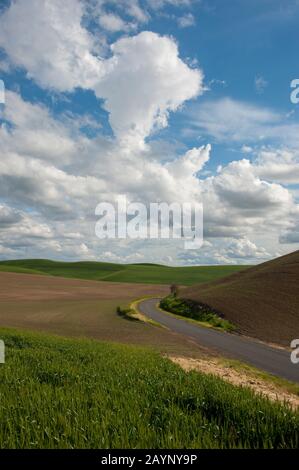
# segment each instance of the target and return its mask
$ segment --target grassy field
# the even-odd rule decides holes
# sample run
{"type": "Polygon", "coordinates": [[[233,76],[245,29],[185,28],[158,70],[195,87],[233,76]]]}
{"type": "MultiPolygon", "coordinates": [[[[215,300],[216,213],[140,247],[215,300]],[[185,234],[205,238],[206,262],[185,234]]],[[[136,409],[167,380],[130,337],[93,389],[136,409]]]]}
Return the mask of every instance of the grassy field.
{"type": "Polygon", "coordinates": [[[183,285],[190,285],[197,283],[208,282],[236,272],[244,269],[247,266],[204,266],[182,267],[172,267],[150,264],[139,264],[125,265],[97,262],[78,262],[72,263],[33,259],[35,260],[26,260],[4,261],[0,262],[0,271],[25,273],[34,274],[44,274],[61,277],[116,282],[166,284],[176,283],[183,285]]]}
{"type": "Polygon", "coordinates": [[[260,448],[299,448],[299,414],[286,407],[256,396],[250,390],[238,388],[213,377],[193,372],[188,373],[151,350],[91,341],[65,339],[0,329],[0,338],[6,342],[6,364],[0,366],[0,448],[226,448],[237,447],[260,448]]]}

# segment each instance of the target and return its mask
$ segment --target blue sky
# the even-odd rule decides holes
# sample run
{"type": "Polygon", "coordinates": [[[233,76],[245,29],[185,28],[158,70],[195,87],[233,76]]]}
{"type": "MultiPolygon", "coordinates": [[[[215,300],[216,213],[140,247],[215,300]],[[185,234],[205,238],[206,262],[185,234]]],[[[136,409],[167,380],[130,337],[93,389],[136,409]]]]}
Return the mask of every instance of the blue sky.
{"type": "Polygon", "coordinates": [[[39,0],[8,0],[3,3],[0,18],[0,77],[6,85],[6,103],[2,110],[0,170],[0,256],[4,258],[47,257],[58,259],[93,259],[124,262],[152,261],[170,264],[256,263],[297,249],[299,241],[298,203],[299,165],[299,106],[290,101],[290,82],[298,76],[298,36],[299,4],[298,0],[131,0],[68,0],[64,2],[39,0]],[[205,244],[200,250],[185,252],[181,243],[172,241],[99,241],[94,234],[94,211],[98,202],[116,197],[120,193],[149,204],[155,200],[203,201],[205,216],[205,244]]]}

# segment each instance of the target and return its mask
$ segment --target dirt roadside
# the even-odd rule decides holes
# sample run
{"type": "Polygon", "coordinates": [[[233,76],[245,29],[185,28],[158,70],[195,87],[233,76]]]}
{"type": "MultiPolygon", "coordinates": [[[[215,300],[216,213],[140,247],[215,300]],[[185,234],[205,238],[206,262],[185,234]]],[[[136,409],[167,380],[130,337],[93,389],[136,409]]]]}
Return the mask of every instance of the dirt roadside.
{"type": "Polygon", "coordinates": [[[215,358],[199,359],[174,356],[166,356],[172,361],[187,371],[195,370],[202,373],[211,374],[221,378],[226,381],[238,386],[248,387],[258,394],[268,397],[270,400],[275,401],[286,402],[293,408],[299,408],[299,396],[284,389],[284,388],[258,376],[250,372],[238,370],[231,365],[223,363],[222,361],[215,358]]]}

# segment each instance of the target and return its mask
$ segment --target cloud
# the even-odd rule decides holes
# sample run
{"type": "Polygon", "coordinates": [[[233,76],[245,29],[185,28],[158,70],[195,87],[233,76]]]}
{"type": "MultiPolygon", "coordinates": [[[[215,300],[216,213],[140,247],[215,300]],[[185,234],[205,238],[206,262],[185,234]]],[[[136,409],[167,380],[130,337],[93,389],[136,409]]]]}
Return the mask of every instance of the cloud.
{"type": "Polygon", "coordinates": [[[226,143],[262,143],[269,140],[273,142],[295,147],[299,147],[299,126],[296,122],[286,121],[285,116],[269,109],[238,101],[226,97],[221,99],[212,101],[207,101],[202,104],[193,106],[188,116],[191,126],[197,132],[205,133],[219,142],[226,143]]]}
{"type": "Polygon", "coordinates": [[[176,179],[185,178],[189,176],[193,176],[202,170],[205,164],[209,161],[211,149],[210,145],[199,147],[188,150],[184,156],[179,159],[172,162],[167,165],[167,167],[171,174],[173,174],[176,179]]]}
{"type": "Polygon", "coordinates": [[[7,53],[11,62],[15,65],[26,69],[29,77],[34,79],[40,86],[55,89],[59,91],[71,91],[78,87],[90,88],[103,72],[101,60],[91,53],[95,45],[93,39],[86,29],[81,26],[84,11],[82,4],[79,0],[53,0],[49,1],[43,0],[15,0],[11,5],[0,17],[0,45],[7,53]]]}
{"type": "MultiPolygon", "coordinates": [[[[103,254],[109,259],[114,252],[117,260],[153,259],[172,263],[200,259],[210,262],[234,262],[251,258],[258,261],[272,251],[261,247],[254,237],[267,233],[271,238],[291,239],[297,231],[298,208],[292,192],[284,185],[298,182],[298,153],[291,147],[298,143],[298,126],[289,122],[285,124],[280,113],[227,98],[194,106],[191,115],[192,125],[196,131],[203,131],[217,141],[240,143],[251,159],[237,160],[223,166],[211,177],[202,170],[214,154],[210,145],[180,150],[150,138],[155,131],[168,125],[169,115],[182,107],[185,102],[203,94],[203,72],[185,63],[180,56],[178,46],[173,38],[148,31],[119,39],[105,49],[105,56],[101,59],[94,37],[84,27],[86,10],[82,1],[68,0],[62,3],[57,0],[15,0],[0,18],[0,44],[5,48],[11,65],[23,67],[37,84],[47,89],[71,92],[77,87],[93,90],[108,112],[115,138],[98,135],[91,138],[82,132],[82,124],[97,126],[88,116],[63,115],[53,116],[46,106],[24,100],[19,93],[8,91],[4,123],[1,127],[0,194],[0,226],[0,253],[6,255],[97,259],[103,254]],[[146,202],[204,202],[205,234],[213,243],[213,247],[206,242],[202,253],[180,255],[181,246],[165,241],[113,243],[109,240],[101,242],[94,235],[95,207],[101,201],[113,202],[118,194],[126,194],[129,200],[146,202]],[[280,143],[287,142],[285,149],[264,147],[257,153],[257,142],[277,138],[280,143]]],[[[115,5],[115,18],[109,17],[105,27],[111,32],[122,27],[120,11],[130,6],[129,17],[139,22],[146,22],[148,15],[138,2],[123,1],[115,5]]],[[[89,3],[109,15],[106,1],[89,3]]],[[[165,2],[158,1],[155,8],[161,8],[165,2]]]]}
{"type": "Polygon", "coordinates": [[[22,217],[19,211],[13,209],[5,204],[0,204],[0,229],[10,227],[18,223],[22,218],[22,217]]]}
{"type": "Polygon", "coordinates": [[[241,152],[245,154],[249,154],[253,152],[253,148],[249,146],[245,145],[243,145],[241,149],[241,152]]]}
{"type": "Polygon", "coordinates": [[[248,264],[265,261],[273,256],[273,254],[268,252],[264,247],[251,241],[248,237],[238,239],[228,238],[220,243],[213,239],[213,243],[206,241],[203,246],[199,251],[180,252],[178,255],[178,259],[184,264],[196,265],[243,264],[248,264]]]}
{"type": "Polygon", "coordinates": [[[232,162],[222,169],[218,175],[213,178],[213,187],[222,200],[229,201],[232,207],[239,208],[245,211],[249,211],[253,210],[255,214],[268,208],[289,204],[291,198],[288,190],[277,184],[271,184],[257,177],[255,173],[255,169],[248,159],[232,162]]]}
{"type": "Polygon", "coordinates": [[[299,212],[293,226],[283,233],[281,235],[279,239],[280,243],[285,244],[298,244],[299,242],[299,212]]]}
{"type": "Polygon", "coordinates": [[[99,23],[101,27],[110,32],[128,31],[136,29],[136,25],[126,22],[119,16],[115,14],[111,13],[104,13],[99,15],[99,23]]]}
{"type": "MultiPolygon", "coordinates": [[[[9,129],[1,128],[1,141],[5,142],[2,151],[0,163],[0,197],[8,202],[2,211],[1,246],[14,251],[14,256],[21,256],[25,245],[27,255],[35,256],[97,258],[105,251],[115,252],[119,258],[129,256],[133,260],[137,247],[130,239],[126,245],[116,244],[112,245],[110,240],[102,243],[94,235],[95,216],[93,211],[100,201],[114,201],[117,194],[126,194],[129,200],[148,203],[157,201],[174,202],[203,201],[205,222],[205,237],[227,244],[225,240],[233,238],[239,240],[247,238],[257,245],[251,238],[264,233],[275,238],[291,230],[298,215],[298,208],[290,191],[277,182],[271,182],[269,171],[269,160],[264,156],[251,161],[245,159],[232,162],[220,168],[215,175],[206,177],[202,171],[212,155],[211,145],[191,149],[179,155],[169,153],[161,162],[157,142],[153,147],[149,141],[147,150],[129,151],[118,141],[105,141],[104,137],[88,138],[80,133],[75,118],[72,126],[72,118],[56,121],[44,106],[24,101],[19,94],[9,92],[5,111],[10,123],[9,129]],[[47,159],[47,146],[39,147],[39,135],[47,128],[52,136],[49,142],[64,135],[67,140],[71,135],[73,145],[63,158],[59,146],[49,147],[47,159]],[[30,127],[35,129],[29,141],[22,137],[30,127]],[[41,241],[37,250],[35,240],[37,235],[41,241]],[[31,214],[30,218],[25,214],[29,210],[31,214]]],[[[180,262],[181,245],[168,242],[152,244],[141,241],[138,247],[138,253],[166,262],[165,253],[172,259],[171,263],[180,262]]],[[[202,262],[218,262],[233,259],[233,247],[225,253],[219,245],[213,256],[200,254],[202,262]]],[[[257,260],[263,255],[257,253],[257,260]]]]}
{"type": "Polygon", "coordinates": [[[259,247],[254,243],[250,241],[247,237],[240,239],[232,240],[226,250],[222,250],[224,255],[231,259],[235,258],[239,260],[241,259],[250,260],[263,260],[271,257],[271,255],[267,252],[265,248],[259,247]]]}
{"type": "Polygon", "coordinates": [[[287,229],[291,224],[297,210],[296,204],[290,191],[278,184],[269,182],[258,177],[256,173],[256,167],[248,160],[243,160],[230,162],[227,166],[220,169],[217,175],[209,177],[202,181],[202,195],[204,206],[205,222],[204,229],[206,237],[234,237],[238,238],[254,234],[273,233],[287,229]]]}
{"type": "Polygon", "coordinates": [[[299,242],[299,221],[293,228],[280,235],[280,243],[285,244],[298,244],[299,242]]]}
{"type": "Polygon", "coordinates": [[[264,93],[264,92],[268,85],[268,82],[261,76],[256,76],[254,82],[257,93],[260,94],[264,93]]]}
{"type": "Polygon", "coordinates": [[[54,240],[54,231],[44,222],[40,221],[36,215],[32,215],[22,211],[14,209],[6,205],[0,204],[0,254],[6,257],[13,257],[18,251],[22,257],[23,250],[32,247],[33,251],[36,246],[47,246],[47,248],[55,246],[58,242],[54,240]]]}
{"type": "Polygon", "coordinates": [[[157,10],[165,8],[166,6],[183,7],[190,7],[192,3],[198,2],[198,0],[147,0],[148,5],[152,8],[157,10]]]}
{"type": "Polygon", "coordinates": [[[209,158],[210,148],[194,148],[178,158],[171,164],[166,162],[162,164],[158,160],[159,155],[152,154],[152,159],[148,159],[148,152],[130,153],[117,142],[105,141],[103,137],[90,139],[82,135],[74,121],[74,130],[71,126],[71,119],[55,121],[44,106],[25,101],[16,93],[8,92],[5,115],[10,127],[3,126],[0,130],[0,135],[3,145],[0,163],[0,198],[8,198],[11,204],[17,204],[25,209],[29,207],[50,220],[72,220],[76,217],[87,217],[92,214],[97,203],[102,199],[110,200],[120,193],[130,194],[132,198],[147,200],[165,199],[190,200],[199,190],[199,184],[195,175],[209,158]],[[177,181],[188,182],[183,189],[177,195],[177,181]],[[72,146],[50,145],[61,141],[72,142],[72,146]],[[48,136],[47,140],[41,142],[41,135],[44,139],[48,136]],[[28,132],[30,138],[25,139],[28,132]]]}
{"type": "MultiPolygon", "coordinates": [[[[145,31],[135,36],[121,38],[110,46],[109,58],[101,59],[95,52],[95,40],[82,25],[84,12],[82,3],[77,0],[66,0],[63,4],[58,0],[49,1],[43,0],[16,0],[0,18],[0,45],[4,48],[13,64],[25,68],[27,72],[40,86],[61,91],[72,91],[78,87],[94,90],[98,98],[106,100],[104,105],[110,116],[110,122],[116,137],[133,145],[142,146],[145,138],[155,130],[167,126],[169,113],[178,109],[185,101],[196,97],[203,92],[203,74],[201,70],[189,67],[179,56],[178,46],[172,38],[145,31]]],[[[120,17],[110,14],[99,14],[99,20],[107,28],[116,31],[124,26],[120,17]]],[[[138,3],[131,3],[130,10],[132,15],[138,13],[138,3]]]]}
{"type": "Polygon", "coordinates": [[[254,163],[256,174],[266,179],[284,184],[299,184],[299,150],[283,149],[263,149],[258,152],[257,157],[254,163]]]}
{"type": "Polygon", "coordinates": [[[135,18],[138,22],[142,23],[146,23],[149,19],[149,15],[140,5],[138,1],[139,0],[123,0],[125,10],[131,17],[135,18]]]}
{"type": "Polygon", "coordinates": [[[177,45],[173,39],[150,32],[145,31],[133,37],[123,38],[119,40],[111,46],[113,56],[106,63],[109,71],[96,87],[97,96],[105,99],[105,108],[110,114],[110,123],[118,139],[131,143],[133,141],[142,146],[144,139],[155,130],[167,126],[169,112],[177,110],[185,101],[196,97],[203,92],[203,73],[198,69],[192,69],[180,59],[177,45]]]}
{"type": "Polygon", "coordinates": [[[85,19],[99,24],[106,32],[110,33],[122,31],[127,31],[137,29],[147,23],[150,19],[150,14],[147,7],[149,5],[143,5],[137,0],[82,0],[85,8],[85,19]]]}
{"type": "Polygon", "coordinates": [[[269,110],[259,108],[250,104],[236,101],[230,98],[223,98],[216,101],[208,101],[201,105],[195,107],[191,114],[193,124],[206,132],[220,141],[249,141],[263,138],[264,134],[264,129],[271,124],[276,125],[279,121],[279,116],[275,113],[269,110]]]}
{"type": "Polygon", "coordinates": [[[77,151],[77,148],[70,130],[66,126],[62,126],[60,122],[52,118],[48,110],[45,106],[24,102],[17,93],[6,91],[6,106],[4,110],[3,118],[13,126],[13,130],[4,124],[0,129],[2,151],[8,148],[10,152],[20,153],[43,160],[59,161],[63,160],[65,165],[69,162],[77,151]]]}
{"type": "Polygon", "coordinates": [[[178,26],[181,28],[185,28],[190,27],[195,25],[195,18],[193,14],[191,13],[187,13],[177,19],[178,26]]]}

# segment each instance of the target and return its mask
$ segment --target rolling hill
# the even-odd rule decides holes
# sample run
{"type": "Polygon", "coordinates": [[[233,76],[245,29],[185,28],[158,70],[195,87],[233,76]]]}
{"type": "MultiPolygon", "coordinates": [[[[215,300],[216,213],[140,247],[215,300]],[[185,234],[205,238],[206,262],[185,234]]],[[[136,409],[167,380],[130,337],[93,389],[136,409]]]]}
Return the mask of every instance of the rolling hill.
{"type": "Polygon", "coordinates": [[[291,340],[299,337],[299,251],[290,254],[231,275],[225,278],[186,288],[181,291],[180,297],[206,304],[219,312],[236,326],[241,333],[261,340],[286,346],[290,346],[291,340]]]}
{"type": "Polygon", "coordinates": [[[196,283],[207,282],[220,278],[245,268],[247,266],[209,266],[175,267],[153,264],[129,264],[125,265],[119,264],[100,262],[63,262],[39,259],[0,261],[0,272],[13,272],[33,274],[43,274],[68,278],[73,278],[91,280],[97,280],[113,282],[148,283],[153,284],[168,284],[175,283],[183,285],[191,285],[196,283]]]}

